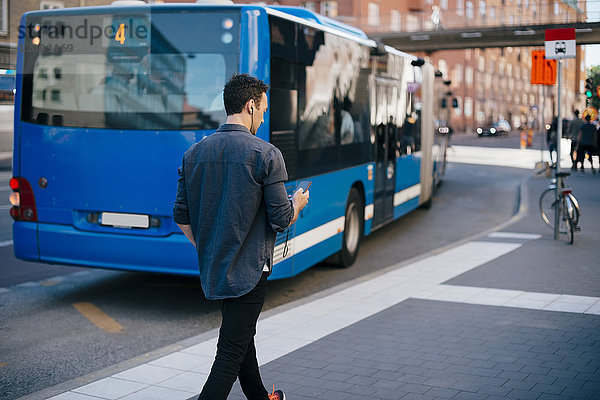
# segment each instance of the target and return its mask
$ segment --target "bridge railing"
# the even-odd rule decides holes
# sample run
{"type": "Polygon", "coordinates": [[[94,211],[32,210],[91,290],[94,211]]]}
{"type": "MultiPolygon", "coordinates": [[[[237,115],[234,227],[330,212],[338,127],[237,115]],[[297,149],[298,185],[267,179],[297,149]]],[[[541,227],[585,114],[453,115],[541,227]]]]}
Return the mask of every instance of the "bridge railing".
{"type": "Polygon", "coordinates": [[[424,32],[438,30],[452,30],[531,25],[540,25],[562,23],[591,22],[600,22],[600,0],[582,1],[568,1],[552,2],[536,0],[521,0],[516,4],[500,6],[485,5],[485,2],[471,1],[465,1],[466,7],[459,9],[449,9],[443,10],[436,6],[426,11],[394,12],[384,16],[372,16],[352,18],[339,18],[344,22],[358,27],[368,34],[400,32],[424,32]]]}

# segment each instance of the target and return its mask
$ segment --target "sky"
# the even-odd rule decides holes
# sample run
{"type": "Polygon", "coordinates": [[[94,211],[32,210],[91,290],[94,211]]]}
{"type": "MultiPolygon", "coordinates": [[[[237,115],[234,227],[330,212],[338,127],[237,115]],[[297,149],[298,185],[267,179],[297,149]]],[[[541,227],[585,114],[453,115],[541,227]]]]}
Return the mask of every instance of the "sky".
{"type": "Polygon", "coordinates": [[[591,67],[595,65],[600,65],[600,45],[586,45],[585,48],[585,61],[586,69],[591,67]]]}

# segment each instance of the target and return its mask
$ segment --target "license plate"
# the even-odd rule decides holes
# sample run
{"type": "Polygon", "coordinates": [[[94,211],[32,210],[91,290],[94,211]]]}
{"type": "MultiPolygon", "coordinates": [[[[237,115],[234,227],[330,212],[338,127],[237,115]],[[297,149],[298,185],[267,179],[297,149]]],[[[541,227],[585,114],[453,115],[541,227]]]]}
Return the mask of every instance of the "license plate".
{"type": "Polygon", "coordinates": [[[103,212],[101,215],[101,225],[112,226],[116,227],[129,228],[149,228],[149,216],[147,215],[134,214],[116,213],[103,212]]]}

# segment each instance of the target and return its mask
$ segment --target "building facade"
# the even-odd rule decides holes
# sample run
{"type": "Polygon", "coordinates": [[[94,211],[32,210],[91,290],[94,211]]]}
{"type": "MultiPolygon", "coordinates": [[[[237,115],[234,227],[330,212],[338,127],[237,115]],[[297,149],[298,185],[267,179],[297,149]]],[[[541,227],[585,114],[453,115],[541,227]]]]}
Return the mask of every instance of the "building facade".
{"type": "MultiPolygon", "coordinates": [[[[557,112],[557,86],[531,85],[532,50],[543,50],[543,47],[506,47],[496,48],[441,51],[417,54],[432,63],[442,74],[442,81],[452,81],[448,87],[441,86],[439,102],[450,89],[458,107],[448,110],[451,126],[457,131],[474,131],[477,126],[485,125],[501,119],[508,120],[515,129],[533,126],[535,121],[539,121],[543,109],[543,122],[548,124],[557,112]]],[[[305,7],[321,14],[358,27],[374,37],[381,32],[416,32],[439,29],[456,29],[489,26],[512,26],[575,21],[585,17],[585,2],[562,0],[415,0],[409,1],[387,0],[343,0],[333,1],[280,0],[276,1],[260,1],[264,3],[305,7]]],[[[571,111],[577,108],[581,110],[586,103],[582,94],[585,80],[584,52],[582,47],[578,45],[576,58],[563,60],[562,115],[571,118],[571,111]]],[[[248,3],[248,0],[233,0],[237,3],[248,3]]]]}
{"type": "MultiPolygon", "coordinates": [[[[537,121],[542,110],[545,124],[551,120],[557,109],[557,86],[545,87],[530,84],[531,51],[544,48],[520,47],[499,48],[456,50],[417,54],[432,63],[442,74],[442,80],[453,82],[447,87],[441,86],[439,102],[450,89],[458,107],[449,110],[451,126],[457,131],[472,131],[478,126],[490,123],[499,119],[507,119],[515,129],[537,121]]],[[[574,21],[585,15],[585,3],[568,0],[415,0],[409,1],[389,0],[266,0],[259,3],[300,6],[360,28],[374,37],[379,32],[423,31],[435,29],[456,29],[481,26],[495,26],[574,21]]],[[[101,5],[111,4],[111,0],[0,0],[0,71],[14,69],[16,62],[16,46],[21,15],[28,10],[101,5]]],[[[585,80],[584,50],[579,45],[576,58],[563,61],[562,114],[569,117],[572,109],[581,108],[586,103],[582,94],[585,80]]],[[[171,2],[196,2],[193,0],[147,0],[152,3],[171,2]]],[[[251,3],[260,1],[248,0],[234,0],[235,3],[251,3]]]]}

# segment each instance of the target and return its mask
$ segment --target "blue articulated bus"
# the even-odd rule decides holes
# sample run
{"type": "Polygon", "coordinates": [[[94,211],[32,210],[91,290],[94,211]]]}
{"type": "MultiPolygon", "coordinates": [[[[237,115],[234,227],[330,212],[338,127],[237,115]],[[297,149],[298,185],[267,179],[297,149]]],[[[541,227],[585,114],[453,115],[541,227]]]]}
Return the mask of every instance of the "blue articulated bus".
{"type": "Polygon", "coordinates": [[[226,119],[222,98],[223,85],[235,73],[250,73],[269,84],[269,109],[257,136],[281,148],[290,178],[286,185],[290,194],[300,179],[312,180],[310,203],[290,231],[278,236],[272,279],[291,277],[321,261],[333,257],[342,266],[350,266],[357,257],[362,237],[422,205],[428,206],[443,172],[446,137],[434,132],[434,67],[415,57],[371,41],[363,32],[301,8],[247,5],[165,4],[90,7],[29,12],[22,17],[19,31],[12,192],[13,239],[15,255],[22,260],[103,268],[197,276],[197,255],[171,218],[179,167],[186,148],[210,134],[226,119]]]}

